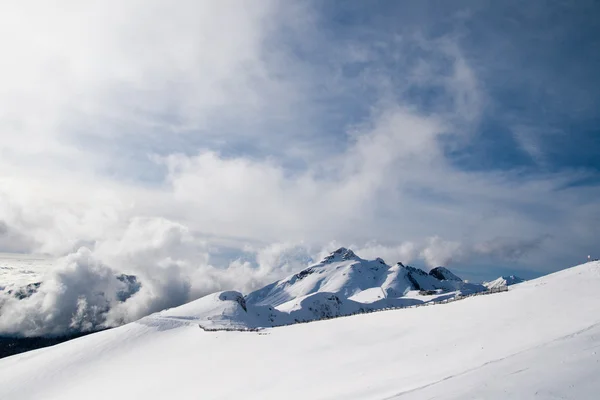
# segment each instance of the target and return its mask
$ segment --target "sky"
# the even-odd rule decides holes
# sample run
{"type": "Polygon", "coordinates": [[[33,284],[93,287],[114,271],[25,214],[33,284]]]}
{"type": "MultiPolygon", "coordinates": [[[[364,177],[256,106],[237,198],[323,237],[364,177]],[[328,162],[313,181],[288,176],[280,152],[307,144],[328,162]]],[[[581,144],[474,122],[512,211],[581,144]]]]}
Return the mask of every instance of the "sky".
{"type": "Polygon", "coordinates": [[[42,254],[61,259],[61,265],[87,265],[146,276],[157,281],[156,295],[176,279],[181,301],[218,289],[250,290],[301,267],[343,244],[365,258],[381,256],[390,264],[400,261],[428,268],[444,264],[462,276],[477,281],[508,273],[530,278],[575,265],[600,254],[600,157],[600,24],[600,6],[594,1],[402,1],[222,1],[218,2],[149,0],[57,2],[26,0],[0,4],[0,181],[0,252],[42,254]]]}

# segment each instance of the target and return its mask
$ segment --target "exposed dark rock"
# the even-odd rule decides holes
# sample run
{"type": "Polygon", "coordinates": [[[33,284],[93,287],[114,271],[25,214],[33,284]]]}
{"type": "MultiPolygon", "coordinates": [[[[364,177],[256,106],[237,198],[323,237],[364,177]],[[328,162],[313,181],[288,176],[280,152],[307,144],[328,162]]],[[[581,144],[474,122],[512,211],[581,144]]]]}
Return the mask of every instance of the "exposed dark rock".
{"type": "Polygon", "coordinates": [[[355,253],[351,250],[344,247],[340,247],[340,248],[336,250],[326,257],[324,258],[323,262],[331,262],[335,260],[336,259],[347,260],[352,259],[356,259],[358,258],[355,253]]]}
{"type": "Polygon", "coordinates": [[[311,274],[315,272],[316,271],[312,268],[308,268],[304,270],[303,270],[298,273],[294,275],[295,280],[300,280],[311,274]]]}
{"type": "Polygon", "coordinates": [[[444,267],[437,267],[432,269],[429,273],[432,276],[439,280],[446,280],[461,281],[463,280],[444,267]]]}
{"type": "Polygon", "coordinates": [[[407,276],[407,278],[411,283],[413,287],[412,289],[415,290],[422,290],[422,288],[419,284],[411,274],[412,273],[408,273],[407,276]]]}

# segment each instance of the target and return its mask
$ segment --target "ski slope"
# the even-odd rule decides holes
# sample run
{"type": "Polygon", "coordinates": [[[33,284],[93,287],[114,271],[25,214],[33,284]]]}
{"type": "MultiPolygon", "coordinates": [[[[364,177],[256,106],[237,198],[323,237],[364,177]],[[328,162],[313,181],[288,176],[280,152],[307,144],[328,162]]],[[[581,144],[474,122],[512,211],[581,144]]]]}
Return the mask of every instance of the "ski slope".
{"type": "Polygon", "coordinates": [[[531,399],[597,399],[600,387],[600,310],[600,262],[592,262],[510,287],[509,292],[468,298],[444,305],[381,312],[267,329],[257,332],[207,332],[199,328],[192,315],[196,309],[174,308],[161,318],[154,316],[110,330],[97,333],[52,347],[21,354],[0,360],[0,399],[165,399],[235,399],[504,399],[508,398],[531,399]]]}

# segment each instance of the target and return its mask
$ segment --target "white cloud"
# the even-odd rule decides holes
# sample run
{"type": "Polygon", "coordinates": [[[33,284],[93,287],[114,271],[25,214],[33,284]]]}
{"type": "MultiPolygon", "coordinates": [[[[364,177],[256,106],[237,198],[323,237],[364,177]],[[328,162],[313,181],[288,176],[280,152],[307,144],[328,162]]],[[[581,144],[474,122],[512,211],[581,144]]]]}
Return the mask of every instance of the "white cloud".
{"type": "Polygon", "coordinates": [[[30,252],[35,246],[31,239],[19,232],[15,230],[4,221],[0,220],[0,252],[8,252],[23,253],[30,252]]]}
{"type": "Polygon", "coordinates": [[[93,258],[89,250],[82,248],[77,252],[66,257],[58,262],[53,270],[49,271],[38,291],[28,298],[20,300],[6,294],[0,294],[0,303],[2,310],[0,317],[0,332],[9,333],[18,333],[28,336],[37,336],[43,334],[61,334],[73,329],[86,331],[99,327],[104,321],[104,315],[114,302],[121,283],[115,279],[112,270],[93,258]]]}
{"type": "Polygon", "coordinates": [[[452,263],[454,258],[460,257],[462,251],[461,247],[461,243],[452,241],[446,241],[436,236],[434,236],[428,240],[426,247],[422,251],[421,255],[424,259],[429,267],[434,267],[448,265],[452,263]]]}

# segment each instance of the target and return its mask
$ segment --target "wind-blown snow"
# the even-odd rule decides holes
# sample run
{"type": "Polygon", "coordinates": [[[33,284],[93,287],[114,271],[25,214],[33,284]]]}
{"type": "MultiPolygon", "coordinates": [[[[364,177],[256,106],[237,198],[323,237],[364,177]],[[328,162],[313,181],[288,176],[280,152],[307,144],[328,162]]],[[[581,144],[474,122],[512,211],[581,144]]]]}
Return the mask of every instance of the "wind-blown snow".
{"type": "MultiPolygon", "coordinates": [[[[0,398],[39,399],[169,398],[320,399],[462,399],[551,398],[596,399],[600,384],[596,378],[600,372],[600,262],[592,262],[514,286],[506,293],[474,297],[443,305],[391,311],[269,329],[258,332],[206,332],[193,323],[173,323],[168,319],[137,322],[54,346],[0,360],[0,398]]],[[[183,306],[172,311],[177,318],[194,317],[195,310],[188,310],[183,306]]],[[[234,292],[223,295],[241,307],[242,301],[234,292]]]]}

